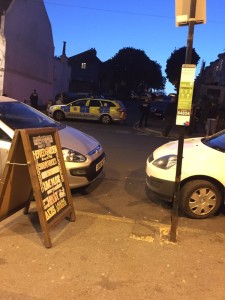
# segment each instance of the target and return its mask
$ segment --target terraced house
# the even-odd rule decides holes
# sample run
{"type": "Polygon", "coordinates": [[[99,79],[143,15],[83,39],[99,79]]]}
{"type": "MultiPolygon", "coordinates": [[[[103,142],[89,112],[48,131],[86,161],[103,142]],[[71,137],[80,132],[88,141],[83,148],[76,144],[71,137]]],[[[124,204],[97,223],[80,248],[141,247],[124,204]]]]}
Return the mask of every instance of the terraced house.
{"type": "Polygon", "coordinates": [[[48,100],[52,100],[57,93],[68,89],[71,71],[68,65],[65,50],[65,44],[64,42],[62,55],[58,58],[54,58],[54,45],[51,25],[49,20],[43,0],[28,1],[26,0],[1,0],[0,3],[0,94],[6,94],[11,97],[16,98],[21,101],[28,99],[33,89],[37,89],[39,96],[39,105],[45,105],[48,100]]]}
{"type": "Polygon", "coordinates": [[[201,93],[208,96],[218,100],[218,102],[224,106],[225,106],[225,53],[221,53],[215,61],[211,62],[209,66],[205,68],[204,69],[202,73],[201,84],[201,93]]]}

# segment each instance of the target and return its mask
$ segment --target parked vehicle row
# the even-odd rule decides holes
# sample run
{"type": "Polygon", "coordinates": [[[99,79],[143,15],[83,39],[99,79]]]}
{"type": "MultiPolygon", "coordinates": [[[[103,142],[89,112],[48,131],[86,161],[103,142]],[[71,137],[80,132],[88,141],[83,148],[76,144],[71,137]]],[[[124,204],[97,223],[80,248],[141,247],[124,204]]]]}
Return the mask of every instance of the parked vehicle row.
{"type": "MultiPolygon", "coordinates": [[[[80,131],[54,120],[30,106],[11,98],[0,96],[0,180],[1,180],[14,134],[16,129],[53,127],[58,129],[61,145],[69,182],[70,188],[75,188],[88,185],[97,178],[102,171],[104,166],[106,156],[102,146],[96,139],[80,131]]],[[[215,214],[224,202],[225,180],[223,173],[223,169],[225,166],[224,154],[225,156],[225,130],[208,137],[184,139],[181,180],[180,201],[180,208],[186,215],[192,218],[206,218],[215,214]]],[[[173,197],[177,163],[177,159],[178,141],[173,141],[163,145],[155,150],[147,159],[146,164],[146,188],[160,198],[164,200],[172,201],[173,197]]],[[[110,121],[114,120],[114,115],[113,109],[115,108],[119,114],[122,111],[126,116],[126,111],[122,103],[116,100],[96,99],[82,99],[84,105],[78,100],[66,105],[58,105],[51,107],[48,114],[57,119],[65,119],[57,116],[57,113],[64,113],[67,118],[66,112],[79,110],[81,115],[81,108],[85,109],[89,106],[89,114],[92,114],[92,108],[98,108],[96,114],[100,115],[100,121],[103,115],[107,115],[111,117],[110,121]],[[109,109],[107,113],[100,109],[105,107],[109,109]],[[109,106],[112,104],[116,106],[109,106]]],[[[110,122],[102,120],[103,123],[107,124],[110,122]]],[[[119,120],[116,116],[115,120],[119,120]]]]}

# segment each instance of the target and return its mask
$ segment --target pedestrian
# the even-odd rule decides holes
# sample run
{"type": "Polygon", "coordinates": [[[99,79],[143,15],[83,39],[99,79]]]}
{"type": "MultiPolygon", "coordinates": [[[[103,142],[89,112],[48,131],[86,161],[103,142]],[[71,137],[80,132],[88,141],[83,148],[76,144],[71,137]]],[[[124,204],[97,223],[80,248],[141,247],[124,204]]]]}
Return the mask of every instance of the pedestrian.
{"type": "Polygon", "coordinates": [[[217,122],[218,112],[218,107],[217,103],[213,101],[210,106],[210,108],[207,116],[205,129],[206,131],[206,136],[208,136],[215,133],[216,131],[217,122]]]}
{"type": "Polygon", "coordinates": [[[38,105],[38,95],[36,89],[34,89],[34,90],[30,96],[31,105],[32,107],[37,109],[38,105]]]}
{"type": "Polygon", "coordinates": [[[171,130],[175,124],[177,111],[177,96],[172,96],[170,102],[166,111],[166,126],[162,132],[163,137],[164,136],[168,136],[171,130]]]}
{"type": "Polygon", "coordinates": [[[140,111],[141,115],[140,116],[139,127],[141,128],[144,121],[144,126],[147,127],[148,120],[150,107],[150,100],[151,99],[147,98],[144,100],[145,101],[141,103],[140,107],[140,111]]]}
{"type": "Polygon", "coordinates": [[[202,120],[202,111],[201,107],[199,103],[195,104],[193,104],[192,107],[191,115],[190,120],[190,125],[188,129],[188,133],[191,135],[193,133],[197,133],[198,131],[198,127],[200,124],[202,120]]]}

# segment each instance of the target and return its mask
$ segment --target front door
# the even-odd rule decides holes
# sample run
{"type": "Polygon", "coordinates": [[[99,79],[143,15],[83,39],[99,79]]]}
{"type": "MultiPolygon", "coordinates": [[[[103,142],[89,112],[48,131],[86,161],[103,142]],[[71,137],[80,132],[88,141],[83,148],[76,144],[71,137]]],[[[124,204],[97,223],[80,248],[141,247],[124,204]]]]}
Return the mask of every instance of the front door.
{"type": "Polygon", "coordinates": [[[88,117],[89,109],[87,105],[88,100],[87,99],[83,99],[81,100],[75,101],[70,104],[70,110],[69,115],[70,113],[70,118],[83,119],[87,119],[88,117]]]}

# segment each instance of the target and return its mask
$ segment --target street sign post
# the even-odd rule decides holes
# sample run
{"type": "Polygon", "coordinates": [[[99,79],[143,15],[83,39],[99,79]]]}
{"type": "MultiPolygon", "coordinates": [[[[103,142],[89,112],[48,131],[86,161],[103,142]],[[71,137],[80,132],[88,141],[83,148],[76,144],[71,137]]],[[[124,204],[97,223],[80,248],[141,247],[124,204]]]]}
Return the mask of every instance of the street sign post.
{"type": "MultiPolygon", "coordinates": [[[[176,121],[179,127],[179,135],[177,157],[177,163],[175,179],[175,184],[173,196],[173,208],[172,212],[171,219],[170,242],[177,242],[177,234],[178,216],[180,197],[180,184],[181,180],[182,160],[183,153],[184,135],[184,128],[190,124],[185,122],[184,123],[184,119],[191,120],[186,116],[182,117],[182,113],[185,112],[189,114],[189,110],[191,110],[191,106],[190,104],[192,101],[193,88],[190,84],[192,80],[194,73],[194,69],[190,68],[189,70],[183,70],[183,77],[181,79],[181,84],[179,92],[179,97],[180,103],[178,103],[178,110],[177,117],[176,121]]],[[[190,65],[192,60],[192,53],[194,33],[194,28],[195,24],[201,23],[205,23],[206,0],[176,0],[176,25],[179,26],[184,25],[188,25],[188,33],[185,62],[185,65],[190,65]],[[184,11],[187,16],[186,21],[182,23],[177,22],[177,16],[181,16],[184,11]],[[204,16],[199,18],[199,15],[204,16]],[[197,22],[198,18],[201,21],[197,22]]]]}

